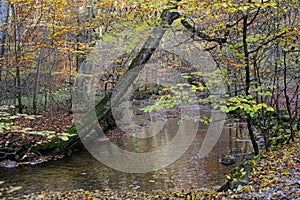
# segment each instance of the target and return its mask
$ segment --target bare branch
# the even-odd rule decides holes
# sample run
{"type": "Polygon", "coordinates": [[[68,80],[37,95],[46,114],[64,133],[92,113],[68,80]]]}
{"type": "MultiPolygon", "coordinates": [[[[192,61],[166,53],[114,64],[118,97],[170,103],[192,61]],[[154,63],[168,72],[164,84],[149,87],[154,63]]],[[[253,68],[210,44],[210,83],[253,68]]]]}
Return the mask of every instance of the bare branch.
{"type": "Polygon", "coordinates": [[[209,42],[216,42],[220,44],[220,45],[224,43],[226,43],[227,39],[226,37],[212,37],[200,31],[198,31],[188,22],[184,19],[180,21],[182,22],[181,23],[186,29],[194,34],[195,34],[202,39],[209,42]]]}

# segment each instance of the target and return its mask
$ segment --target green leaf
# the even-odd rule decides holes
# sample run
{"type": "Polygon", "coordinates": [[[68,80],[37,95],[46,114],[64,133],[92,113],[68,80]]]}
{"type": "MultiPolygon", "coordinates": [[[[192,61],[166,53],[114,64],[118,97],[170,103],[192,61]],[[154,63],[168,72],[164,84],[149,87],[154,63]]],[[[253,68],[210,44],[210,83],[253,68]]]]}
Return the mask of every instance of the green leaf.
{"type": "Polygon", "coordinates": [[[238,9],[244,11],[250,8],[249,7],[249,6],[243,6],[238,9]]]}
{"type": "Polygon", "coordinates": [[[69,137],[65,136],[60,136],[60,140],[61,139],[64,141],[68,141],[69,139],[69,137]]]}
{"type": "Polygon", "coordinates": [[[34,120],[36,117],[32,115],[29,115],[24,118],[34,120]]]}
{"type": "Polygon", "coordinates": [[[146,107],[139,109],[145,112],[151,112],[153,110],[153,106],[146,106],[146,107]]]}
{"type": "Polygon", "coordinates": [[[16,119],[20,117],[15,115],[14,116],[10,116],[9,119],[16,119]]]}
{"type": "Polygon", "coordinates": [[[55,137],[54,135],[51,135],[47,136],[47,139],[51,139],[55,137]]]}
{"type": "Polygon", "coordinates": [[[27,133],[37,135],[45,136],[45,132],[41,131],[30,131],[27,133]]]}
{"type": "Polygon", "coordinates": [[[20,186],[17,186],[10,188],[11,189],[7,192],[10,193],[14,192],[21,189],[23,188],[20,186]]]}

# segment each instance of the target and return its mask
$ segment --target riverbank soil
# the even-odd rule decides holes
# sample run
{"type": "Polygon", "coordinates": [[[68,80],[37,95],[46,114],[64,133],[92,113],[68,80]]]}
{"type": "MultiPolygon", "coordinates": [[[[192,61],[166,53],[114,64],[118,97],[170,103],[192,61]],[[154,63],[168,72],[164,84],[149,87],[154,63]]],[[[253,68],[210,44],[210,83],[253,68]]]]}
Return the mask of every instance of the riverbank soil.
{"type": "MultiPolygon", "coordinates": [[[[253,171],[250,175],[248,184],[241,186],[242,185],[237,185],[236,189],[218,192],[214,189],[209,188],[193,189],[189,191],[161,191],[143,192],[138,190],[115,190],[107,189],[86,191],[84,190],[80,190],[60,192],[41,192],[37,194],[32,194],[24,196],[23,199],[223,199],[295,199],[295,200],[300,198],[300,150],[299,135],[295,142],[279,146],[267,152],[262,153],[254,159],[250,161],[253,166],[253,171]]],[[[1,193],[6,194],[4,199],[13,199],[13,192],[7,193],[5,192],[14,189],[11,187],[1,188],[1,193]]],[[[230,174],[227,179],[231,179],[230,174]]]]}

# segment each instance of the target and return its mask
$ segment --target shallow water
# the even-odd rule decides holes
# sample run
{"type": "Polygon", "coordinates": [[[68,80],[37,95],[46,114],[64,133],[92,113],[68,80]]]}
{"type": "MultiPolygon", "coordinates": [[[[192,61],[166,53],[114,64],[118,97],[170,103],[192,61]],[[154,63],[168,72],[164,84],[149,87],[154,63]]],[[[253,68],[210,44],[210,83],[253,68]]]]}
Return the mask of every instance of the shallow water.
{"type": "MultiPolygon", "coordinates": [[[[222,133],[217,143],[209,154],[201,160],[197,154],[207,131],[207,126],[201,124],[195,138],[186,152],[177,160],[165,168],[153,172],[141,173],[131,173],[121,172],[106,166],[97,160],[87,151],[81,152],[71,156],[66,157],[60,160],[48,162],[35,167],[29,166],[19,167],[15,169],[0,169],[0,180],[5,181],[13,186],[22,186],[22,189],[14,194],[16,196],[43,191],[61,191],[79,189],[85,189],[87,190],[107,188],[132,190],[132,183],[138,181],[140,186],[139,190],[146,191],[159,189],[164,190],[171,190],[175,189],[180,190],[185,189],[215,186],[221,185],[225,180],[225,174],[229,173],[230,167],[219,164],[219,160],[223,154],[228,154],[230,149],[237,148],[236,153],[251,152],[250,143],[246,141],[238,141],[235,133],[232,129],[224,128],[222,133]]],[[[165,126],[163,134],[161,132],[154,137],[138,141],[129,135],[125,136],[121,139],[114,142],[121,147],[131,151],[142,152],[147,152],[161,147],[171,141],[178,128],[177,120],[173,119],[165,126]]],[[[161,156],[156,159],[163,159],[161,156]]],[[[138,117],[143,118],[143,116],[138,117]]]]}

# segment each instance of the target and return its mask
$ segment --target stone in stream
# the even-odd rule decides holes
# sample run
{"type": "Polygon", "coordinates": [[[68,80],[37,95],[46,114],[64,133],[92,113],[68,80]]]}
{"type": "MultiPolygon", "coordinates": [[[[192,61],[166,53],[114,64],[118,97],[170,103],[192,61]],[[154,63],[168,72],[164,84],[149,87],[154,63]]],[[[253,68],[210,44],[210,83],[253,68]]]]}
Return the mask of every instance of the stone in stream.
{"type": "Polygon", "coordinates": [[[2,167],[9,168],[14,168],[18,166],[18,163],[15,161],[8,160],[4,160],[0,162],[0,166],[2,167]]]}
{"type": "Polygon", "coordinates": [[[237,163],[236,162],[236,158],[234,157],[222,156],[222,158],[218,161],[222,164],[227,166],[230,165],[237,163]]]}
{"type": "Polygon", "coordinates": [[[140,184],[138,181],[134,181],[133,184],[135,186],[136,186],[140,184]]]}
{"type": "Polygon", "coordinates": [[[133,185],[133,189],[136,190],[139,188],[140,188],[140,183],[138,181],[134,181],[132,185],[133,185]]]}

